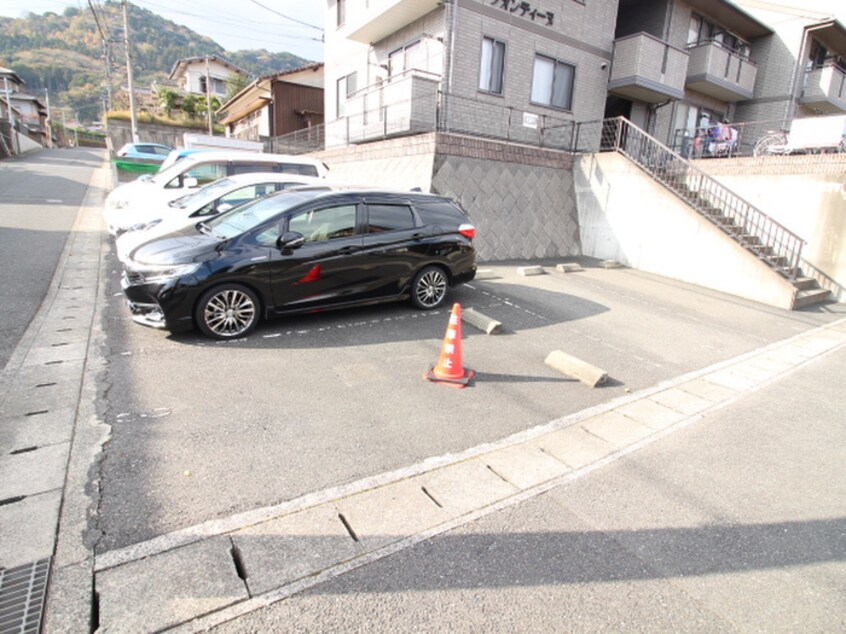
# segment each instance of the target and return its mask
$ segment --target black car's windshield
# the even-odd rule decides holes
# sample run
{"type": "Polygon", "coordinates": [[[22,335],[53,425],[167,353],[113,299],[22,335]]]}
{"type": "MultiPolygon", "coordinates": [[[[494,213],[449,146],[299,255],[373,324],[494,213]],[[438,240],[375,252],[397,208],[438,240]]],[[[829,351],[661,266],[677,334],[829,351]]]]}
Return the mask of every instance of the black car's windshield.
{"type": "Polygon", "coordinates": [[[237,236],[258,226],[278,215],[302,203],[319,196],[323,191],[299,190],[286,190],[276,194],[250,202],[246,203],[205,222],[204,225],[216,236],[227,239],[237,236]]]}

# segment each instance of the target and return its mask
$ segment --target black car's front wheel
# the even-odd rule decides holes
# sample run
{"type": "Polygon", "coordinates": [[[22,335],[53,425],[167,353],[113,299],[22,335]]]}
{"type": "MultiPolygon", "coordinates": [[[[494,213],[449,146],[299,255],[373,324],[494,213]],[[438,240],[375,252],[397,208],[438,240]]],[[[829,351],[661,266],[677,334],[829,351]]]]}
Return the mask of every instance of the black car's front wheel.
{"type": "Polygon", "coordinates": [[[449,280],[446,272],[440,266],[427,266],[420,270],[413,279],[411,289],[411,301],[417,308],[428,310],[436,308],[442,305],[446,299],[449,285],[449,280]]]}
{"type": "Polygon", "coordinates": [[[217,339],[231,339],[246,336],[254,330],[259,320],[259,300],[255,293],[247,287],[236,284],[228,284],[213,288],[203,294],[198,303],[195,313],[196,322],[201,331],[207,336],[217,339]]]}

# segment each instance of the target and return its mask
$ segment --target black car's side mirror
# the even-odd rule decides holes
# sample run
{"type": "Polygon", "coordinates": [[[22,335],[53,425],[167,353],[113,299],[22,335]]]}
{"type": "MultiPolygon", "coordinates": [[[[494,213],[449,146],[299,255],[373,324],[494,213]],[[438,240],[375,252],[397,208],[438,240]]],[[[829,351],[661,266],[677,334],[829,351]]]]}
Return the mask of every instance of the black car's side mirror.
{"type": "Polygon", "coordinates": [[[285,232],[276,240],[276,246],[281,250],[291,251],[300,247],[305,243],[305,238],[301,233],[295,232],[285,232]]]}

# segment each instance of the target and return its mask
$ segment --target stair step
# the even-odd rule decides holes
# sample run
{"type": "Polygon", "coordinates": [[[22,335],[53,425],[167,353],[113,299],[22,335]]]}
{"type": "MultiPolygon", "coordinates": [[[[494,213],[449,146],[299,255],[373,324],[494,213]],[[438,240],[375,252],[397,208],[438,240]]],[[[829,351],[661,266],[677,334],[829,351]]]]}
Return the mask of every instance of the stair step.
{"type": "Polygon", "coordinates": [[[818,289],[819,285],[816,279],[808,277],[800,277],[793,281],[793,285],[799,290],[809,290],[818,289]]]}
{"type": "Polygon", "coordinates": [[[795,296],[793,308],[796,309],[825,302],[831,300],[831,294],[828,290],[817,288],[818,289],[806,290],[800,290],[795,296]]]}

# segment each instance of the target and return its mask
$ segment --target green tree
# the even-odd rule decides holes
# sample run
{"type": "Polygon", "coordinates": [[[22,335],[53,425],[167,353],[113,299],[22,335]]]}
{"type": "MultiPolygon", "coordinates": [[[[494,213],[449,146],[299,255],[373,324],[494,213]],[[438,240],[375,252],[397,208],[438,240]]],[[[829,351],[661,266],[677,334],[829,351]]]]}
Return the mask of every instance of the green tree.
{"type": "Polygon", "coordinates": [[[186,94],[182,100],[181,108],[183,112],[192,117],[196,116],[198,112],[199,108],[199,100],[197,96],[193,94],[186,94]]]}
{"type": "Polygon", "coordinates": [[[226,80],[226,95],[224,103],[228,101],[246,87],[251,82],[248,78],[236,73],[230,73],[226,80]]]}
{"type": "Polygon", "coordinates": [[[179,99],[179,93],[172,89],[165,87],[160,87],[158,90],[159,105],[168,117],[172,116],[173,111],[177,104],[179,99]]]}

